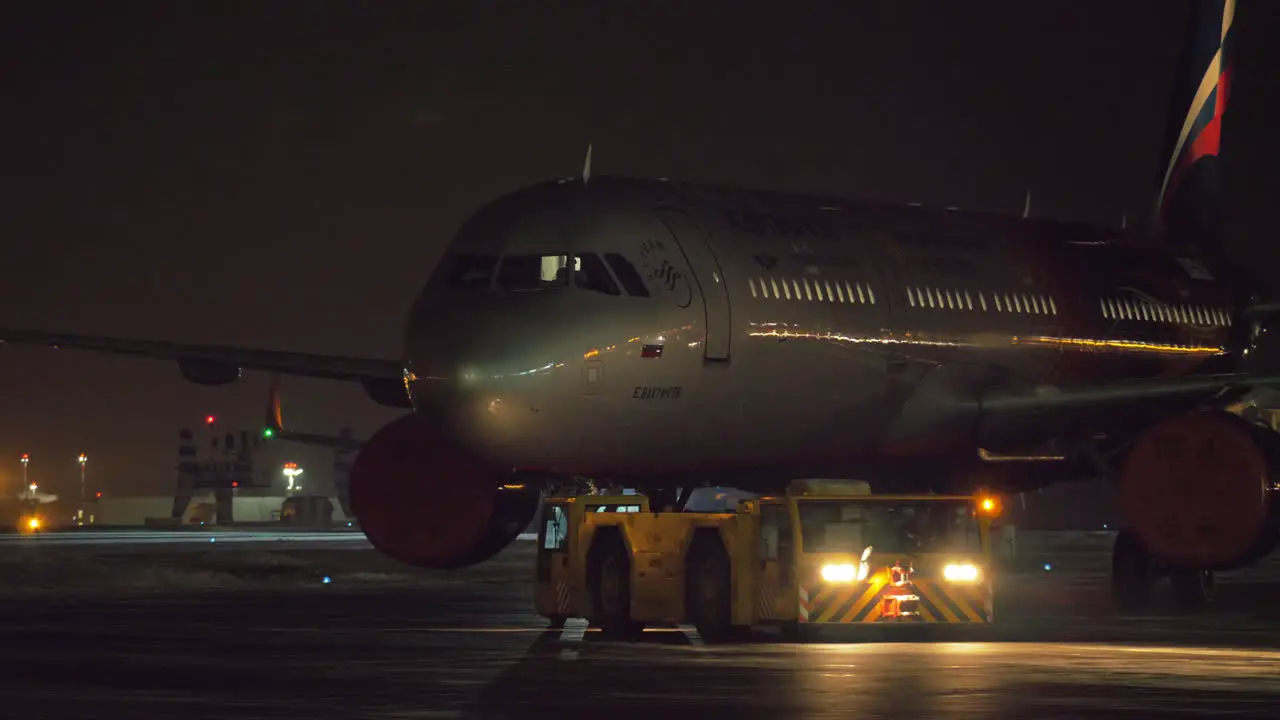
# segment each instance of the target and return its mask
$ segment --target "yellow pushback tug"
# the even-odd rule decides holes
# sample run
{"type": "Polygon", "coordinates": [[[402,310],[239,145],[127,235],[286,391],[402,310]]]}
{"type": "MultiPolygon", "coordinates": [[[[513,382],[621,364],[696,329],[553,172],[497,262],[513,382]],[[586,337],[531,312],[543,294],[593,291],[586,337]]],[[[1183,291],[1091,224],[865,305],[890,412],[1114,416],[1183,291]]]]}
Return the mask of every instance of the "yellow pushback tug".
{"type": "Polygon", "coordinates": [[[988,625],[994,620],[989,524],[1002,508],[994,496],[873,495],[865,482],[799,481],[784,494],[740,501],[735,512],[650,512],[647,499],[638,495],[547,498],[538,539],[536,610],[557,626],[569,617],[584,617],[606,634],[629,637],[648,624],[693,623],[704,639],[713,640],[753,626],[778,625],[793,632],[806,625],[855,624],[951,624],[988,625]]]}

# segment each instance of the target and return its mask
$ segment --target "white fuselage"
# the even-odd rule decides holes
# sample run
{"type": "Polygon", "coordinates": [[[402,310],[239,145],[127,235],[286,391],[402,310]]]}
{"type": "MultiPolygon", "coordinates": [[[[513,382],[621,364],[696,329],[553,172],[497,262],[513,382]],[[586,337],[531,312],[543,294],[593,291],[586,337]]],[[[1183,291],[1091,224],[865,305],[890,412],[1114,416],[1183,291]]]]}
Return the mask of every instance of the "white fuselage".
{"type": "Polygon", "coordinates": [[[410,392],[418,412],[464,446],[498,466],[593,475],[687,473],[765,467],[796,475],[838,470],[877,455],[974,453],[976,439],[964,429],[968,416],[947,418],[920,403],[995,387],[1059,385],[1198,371],[1229,359],[1228,339],[1233,314],[1222,286],[1197,260],[1119,246],[1075,226],[883,206],[832,206],[818,199],[738,193],[653,182],[601,178],[534,186],[484,208],[460,231],[410,316],[405,343],[410,392]],[[617,257],[621,255],[642,279],[646,296],[629,295],[617,257]],[[576,284],[551,282],[558,264],[573,267],[576,284]]]}

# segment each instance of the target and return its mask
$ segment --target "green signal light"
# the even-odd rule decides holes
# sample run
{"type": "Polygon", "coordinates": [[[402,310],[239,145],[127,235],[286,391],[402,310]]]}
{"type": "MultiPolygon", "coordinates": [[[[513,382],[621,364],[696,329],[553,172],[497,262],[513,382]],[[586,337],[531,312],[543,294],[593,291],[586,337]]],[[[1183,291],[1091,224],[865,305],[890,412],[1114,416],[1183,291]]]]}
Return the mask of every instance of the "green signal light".
{"type": "Polygon", "coordinates": [[[274,430],[270,428],[266,428],[263,432],[263,438],[270,438],[274,436],[274,430]]]}

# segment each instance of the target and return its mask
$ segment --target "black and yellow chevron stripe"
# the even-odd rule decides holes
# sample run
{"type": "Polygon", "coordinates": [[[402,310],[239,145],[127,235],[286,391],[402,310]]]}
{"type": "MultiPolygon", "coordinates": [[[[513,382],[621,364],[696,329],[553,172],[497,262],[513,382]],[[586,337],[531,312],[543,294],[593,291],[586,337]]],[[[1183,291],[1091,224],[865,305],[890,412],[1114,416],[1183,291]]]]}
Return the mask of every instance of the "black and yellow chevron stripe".
{"type": "Polygon", "coordinates": [[[886,621],[937,623],[985,624],[991,622],[987,609],[991,588],[986,582],[972,585],[918,580],[899,588],[877,581],[848,584],[824,584],[810,589],[808,623],[870,623],[886,621]],[[885,618],[882,614],[885,598],[896,593],[908,593],[918,597],[918,616],[903,618],[885,618]]]}

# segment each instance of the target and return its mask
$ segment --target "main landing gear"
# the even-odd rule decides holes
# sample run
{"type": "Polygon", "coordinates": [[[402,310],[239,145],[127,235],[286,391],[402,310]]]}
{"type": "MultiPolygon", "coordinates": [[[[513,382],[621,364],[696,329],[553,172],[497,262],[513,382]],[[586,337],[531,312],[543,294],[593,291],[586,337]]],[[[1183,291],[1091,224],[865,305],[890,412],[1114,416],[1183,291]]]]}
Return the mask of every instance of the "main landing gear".
{"type": "Polygon", "coordinates": [[[1151,555],[1139,537],[1130,530],[1121,530],[1117,535],[1113,550],[1112,567],[1112,595],[1117,608],[1123,613],[1136,613],[1148,610],[1154,605],[1154,586],[1163,577],[1169,577],[1174,606],[1179,612],[1188,613],[1199,611],[1212,602],[1215,592],[1214,576],[1212,571],[1199,569],[1171,567],[1151,555]]]}

